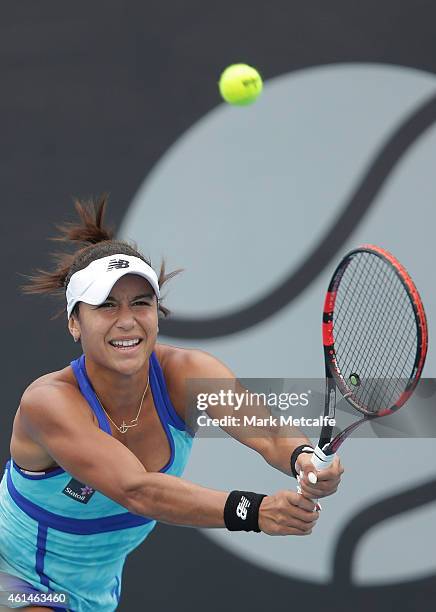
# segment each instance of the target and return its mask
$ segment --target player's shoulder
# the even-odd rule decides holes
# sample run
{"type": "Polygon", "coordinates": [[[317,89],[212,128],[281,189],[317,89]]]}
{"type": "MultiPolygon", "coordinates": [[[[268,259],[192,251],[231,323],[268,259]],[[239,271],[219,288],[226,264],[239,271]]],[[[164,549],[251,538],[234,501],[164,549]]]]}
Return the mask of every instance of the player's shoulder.
{"type": "Polygon", "coordinates": [[[216,357],[205,351],[195,348],[182,348],[171,345],[163,344],[156,345],[156,354],[160,363],[167,381],[179,380],[184,382],[188,378],[226,378],[233,375],[229,368],[216,357]]]}
{"type": "Polygon", "coordinates": [[[233,375],[229,369],[216,358],[210,354],[199,349],[189,348],[182,348],[171,345],[158,344],[155,348],[156,355],[162,368],[168,392],[172,403],[175,409],[181,418],[186,421],[187,397],[186,393],[187,389],[186,384],[189,379],[215,379],[232,378],[233,375]]]}
{"type": "Polygon", "coordinates": [[[52,416],[55,417],[64,418],[73,413],[79,418],[81,415],[90,417],[89,410],[85,410],[85,402],[72,372],[69,372],[69,367],[65,369],[48,373],[41,376],[36,379],[29,384],[22,394],[18,411],[18,415],[30,418],[35,423],[41,418],[52,416]]]}
{"type": "Polygon", "coordinates": [[[77,382],[72,372],[71,367],[67,367],[61,370],[50,372],[42,375],[30,383],[23,392],[22,398],[28,399],[29,398],[43,397],[44,394],[63,393],[67,395],[77,393],[79,393],[77,382]]]}

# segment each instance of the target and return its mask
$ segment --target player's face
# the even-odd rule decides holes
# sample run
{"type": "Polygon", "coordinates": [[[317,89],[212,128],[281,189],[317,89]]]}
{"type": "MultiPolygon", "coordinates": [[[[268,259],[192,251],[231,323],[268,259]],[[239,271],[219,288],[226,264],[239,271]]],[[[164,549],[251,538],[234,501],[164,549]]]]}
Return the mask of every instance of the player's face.
{"type": "Polygon", "coordinates": [[[127,274],[116,282],[105,302],[98,306],[91,305],[81,302],[80,307],[79,325],[82,347],[87,359],[91,359],[97,364],[129,375],[140,371],[148,360],[156,342],[158,322],[157,299],[149,282],[137,275],[127,274]],[[126,339],[138,339],[139,343],[134,346],[124,347],[113,346],[115,341],[126,339]]]}

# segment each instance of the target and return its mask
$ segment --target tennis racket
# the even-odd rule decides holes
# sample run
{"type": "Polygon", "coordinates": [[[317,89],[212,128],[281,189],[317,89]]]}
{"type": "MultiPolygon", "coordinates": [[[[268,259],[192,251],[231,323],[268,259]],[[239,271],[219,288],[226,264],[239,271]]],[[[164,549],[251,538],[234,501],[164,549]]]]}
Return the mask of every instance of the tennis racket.
{"type": "Polygon", "coordinates": [[[347,437],[360,426],[369,420],[391,414],[400,408],[409,399],[420,379],[426,356],[428,341],[427,323],[424,308],[416,287],[405,269],[390,253],[374,245],[364,245],[347,253],[336,269],[330,282],[324,304],[322,328],[326,377],[325,403],[324,416],[332,420],[335,416],[337,390],[363,416],[332,438],[333,427],[327,424],[323,426],[318,444],[312,456],[312,461],[317,470],[326,468],[331,464],[338,449],[347,437]]]}

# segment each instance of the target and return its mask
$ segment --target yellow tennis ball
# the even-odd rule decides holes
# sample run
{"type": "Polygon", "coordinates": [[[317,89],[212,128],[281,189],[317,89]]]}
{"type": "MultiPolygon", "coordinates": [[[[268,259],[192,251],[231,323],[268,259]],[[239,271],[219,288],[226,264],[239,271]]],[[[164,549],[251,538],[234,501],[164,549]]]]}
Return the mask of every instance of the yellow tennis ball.
{"type": "Polygon", "coordinates": [[[246,64],[233,64],[226,68],[221,75],[219,82],[219,90],[224,100],[230,104],[242,106],[248,105],[254,102],[262,92],[263,86],[262,78],[256,69],[246,64]]]}

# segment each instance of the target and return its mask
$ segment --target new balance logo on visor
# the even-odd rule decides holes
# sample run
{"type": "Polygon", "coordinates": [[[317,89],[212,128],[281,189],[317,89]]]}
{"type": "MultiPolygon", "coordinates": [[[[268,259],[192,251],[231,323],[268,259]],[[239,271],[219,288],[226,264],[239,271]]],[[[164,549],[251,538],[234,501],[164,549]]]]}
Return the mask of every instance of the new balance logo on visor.
{"type": "Polygon", "coordinates": [[[238,505],[236,509],[236,512],[237,516],[243,520],[245,520],[247,516],[247,510],[250,505],[250,501],[244,496],[242,496],[241,500],[238,505]]]}
{"type": "Polygon", "coordinates": [[[130,266],[130,265],[129,261],[120,259],[113,259],[111,260],[110,260],[108,265],[107,270],[108,271],[115,269],[126,268],[130,266]]]}

